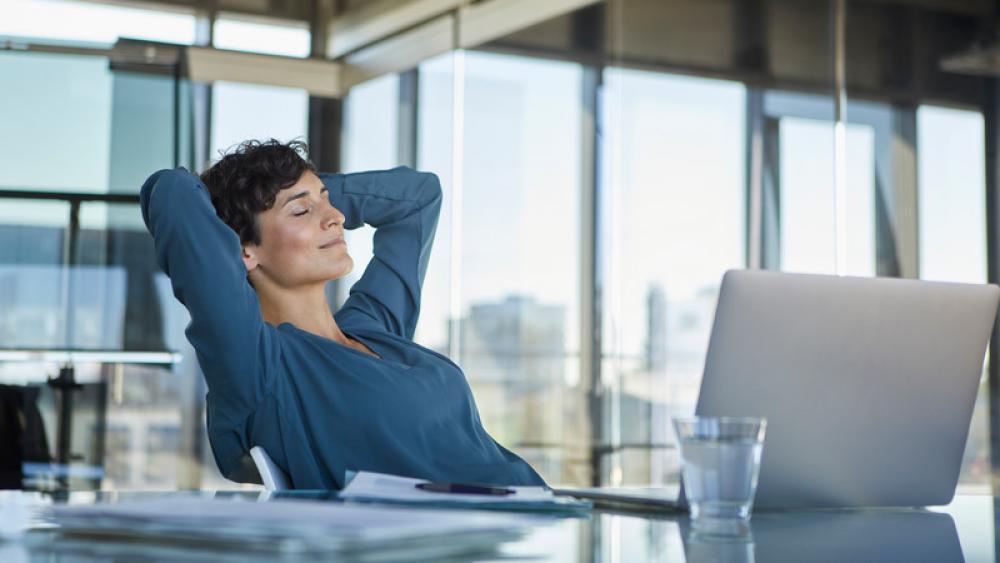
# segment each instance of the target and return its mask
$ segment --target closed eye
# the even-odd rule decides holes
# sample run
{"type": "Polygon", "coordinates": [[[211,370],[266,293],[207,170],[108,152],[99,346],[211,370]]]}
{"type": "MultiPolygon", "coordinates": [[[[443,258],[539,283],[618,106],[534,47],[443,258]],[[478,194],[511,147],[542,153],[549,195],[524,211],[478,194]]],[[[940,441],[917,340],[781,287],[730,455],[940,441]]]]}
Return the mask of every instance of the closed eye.
{"type": "MultiPolygon", "coordinates": [[[[292,201],[296,199],[305,198],[309,196],[308,192],[303,192],[292,197],[286,201],[285,205],[292,201]]],[[[310,212],[314,205],[310,204],[309,208],[306,208],[301,211],[291,213],[295,216],[303,216],[310,212]]],[[[325,187],[320,190],[320,194],[329,203],[328,194],[328,189],[325,187]]],[[[307,199],[306,201],[312,201],[307,199]]]]}

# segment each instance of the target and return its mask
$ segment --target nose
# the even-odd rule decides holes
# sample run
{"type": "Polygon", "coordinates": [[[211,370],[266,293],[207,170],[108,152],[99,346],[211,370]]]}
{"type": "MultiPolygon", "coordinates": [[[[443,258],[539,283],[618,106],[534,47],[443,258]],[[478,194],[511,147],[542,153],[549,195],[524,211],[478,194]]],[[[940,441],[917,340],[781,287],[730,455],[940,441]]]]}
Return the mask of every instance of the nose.
{"type": "Polygon", "coordinates": [[[323,227],[326,229],[343,224],[345,220],[345,217],[341,211],[331,205],[328,212],[324,218],[323,227]]]}

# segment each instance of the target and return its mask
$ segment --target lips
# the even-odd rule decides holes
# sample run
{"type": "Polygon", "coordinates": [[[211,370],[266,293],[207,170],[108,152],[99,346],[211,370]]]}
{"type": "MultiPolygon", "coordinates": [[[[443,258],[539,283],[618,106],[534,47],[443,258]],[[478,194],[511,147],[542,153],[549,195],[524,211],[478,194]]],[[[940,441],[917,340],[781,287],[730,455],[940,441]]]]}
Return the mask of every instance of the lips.
{"type": "Polygon", "coordinates": [[[323,244],[318,247],[321,249],[325,249],[330,248],[338,244],[344,244],[344,240],[343,237],[338,237],[333,239],[332,239],[323,244]]]}

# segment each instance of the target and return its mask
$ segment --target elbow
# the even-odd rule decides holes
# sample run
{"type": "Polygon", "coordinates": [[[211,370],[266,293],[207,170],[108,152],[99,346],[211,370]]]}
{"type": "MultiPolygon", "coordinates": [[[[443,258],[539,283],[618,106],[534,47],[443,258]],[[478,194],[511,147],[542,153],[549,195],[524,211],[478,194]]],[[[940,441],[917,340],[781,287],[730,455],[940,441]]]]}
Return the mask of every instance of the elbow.
{"type": "Polygon", "coordinates": [[[399,187],[404,193],[402,199],[415,203],[418,208],[424,209],[434,206],[440,207],[443,196],[443,191],[439,177],[434,172],[419,171],[407,166],[398,166],[388,172],[398,183],[399,187]]]}
{"type": "Polygon", "coordinates": [[[193,178],[193,174],[182,168],[177,168],[173,169],[162,169],[155,172],[149,176],[142,187],[141,192],[151,191],[161,184],[172,184],[180,182],[191,182],[193,178]]]}
{"type": "Polygon", "coordinates": [[[419,171],[409,166],[401,165],[392,170],[391,172],[406,174],[413,178],[411,185],[418,186],[421,197],[421,199],[435,200],[442,192],[440,180],[436,173],[425,171],[419,171]]]}
{"type": "Polygon", "coordinates": [[[181,167],[176,169],[163,169],[155,172],[148,177],[140,188],[140,209],[144,222],[149,230],[152,232],[150,224],[150,208],[152,203],[154,192],[161,190],[166,185],[174,185],[186,182],[192,182],[194,176],[181,167]]]}
{"type": "Polygon", "coordinates": [[[435,173],[429,172],[421,172],[424,177],[420,196],[422,200],[431,203],[438,203],[442,200],[443,192],[439,178],[435,173]]]}
{"type": "Polygon", "coordinates": [[[164,174],[170,172],[170,170],[159,170],[148,177],[142,185],[139,192],[140,200],[140,209],[143,220],[147,228],[152,233],[150,219],[150,206],[153,193],[164,174]]]}

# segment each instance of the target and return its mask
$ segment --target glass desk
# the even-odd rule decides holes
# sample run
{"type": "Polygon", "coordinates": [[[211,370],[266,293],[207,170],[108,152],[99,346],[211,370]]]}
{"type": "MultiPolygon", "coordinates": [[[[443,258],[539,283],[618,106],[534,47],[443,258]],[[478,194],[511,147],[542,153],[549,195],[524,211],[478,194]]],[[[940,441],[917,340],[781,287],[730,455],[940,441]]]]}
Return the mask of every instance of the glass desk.
{"type": "MultiPolygon", "coordinates": [[[[599,509],[574,517],[554,516],[544,521],[533,521],[522,538],[500,542],[494,550],[459,560],[534,560],[576,562],[695,561],[750,562],[797,561],[955,561],[986,562],[995,560],[996,496],[960,495],[948,506],[929,509],[833,511],[755,512],[749,537],[726,540],[702,538],[691,532],[686,515],[611,511],[599,509]]],[[[174,560],[229,561],[274,560],[274,554],[227,549],[223,552],[174,544],[140,541],[103,541],[66,537],[47,527],[44,518],[31,517],[32,529],[19,539],[0,541],[0,560],[9,563],[36,561],[95,561],[174,560]]],[[[88,492],[48,495],[36,493],[0,492],[0,530],[9,529],[9,504],[15,496],[28,505],[32,514],[53,503],[81,504],[195,496],[222,499],[237,497],[264,502],[285,496],[253,492],[187,492],[138,493],[88,492]]],[[[295,492],[294,498],[308,498],[320,502],[338,502],[332,492],[295,492]]]]}

